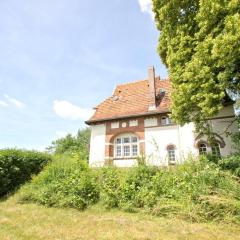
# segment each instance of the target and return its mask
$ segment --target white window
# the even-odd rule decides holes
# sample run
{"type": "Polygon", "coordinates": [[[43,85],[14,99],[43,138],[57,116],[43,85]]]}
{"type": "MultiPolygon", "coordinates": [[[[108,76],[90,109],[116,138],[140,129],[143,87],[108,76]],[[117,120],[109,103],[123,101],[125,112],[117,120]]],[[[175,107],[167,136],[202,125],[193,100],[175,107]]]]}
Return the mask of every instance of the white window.
{"type": "Polygon", "coordinates": [[[200,145],[199,143],[199,155],[203,155],[207,153],[207,145],[205,143],[201,143],[200,145]]]}
{"type": "Polygon", "coordinates": [[[132,145],[132,156],[137,156],[138,154],[138,145],[132,145]]]}
{"type": "Polygon", "coordinates": [[[121,157],[122,153],[121,151],[121,147],[122,146],[118,145],[116,147],[116,155],[117,157],[121,157]]]}
{"type": "Polygon", "coordinates": [[[221,157],[220,147],[218,143],[216,143],[212,145],[212,155],[216,157],[221,157]]]}
{"type": "Polygon", "coordinates": [[[169,164],[175,164],[176,162],[176,161],[175,146],[173,145],[171,145],[167,147],[168,154],[168,158],[169,164]]]}
{"type": "Polygon", "coordinates": [[[138,139],[135,135],[131,134],[124,134],[122,135],[117,137],[114,142],[114,157],[117,158],[125,158],[134,157],[138,156],[139,152],[139,148],[138,139]]]}
{"type": "Polygon", "coordinates": [[[129,145],[125,145],[123,146],[124,152],[124,156],[130,156],[130,146],[129,145]]]}

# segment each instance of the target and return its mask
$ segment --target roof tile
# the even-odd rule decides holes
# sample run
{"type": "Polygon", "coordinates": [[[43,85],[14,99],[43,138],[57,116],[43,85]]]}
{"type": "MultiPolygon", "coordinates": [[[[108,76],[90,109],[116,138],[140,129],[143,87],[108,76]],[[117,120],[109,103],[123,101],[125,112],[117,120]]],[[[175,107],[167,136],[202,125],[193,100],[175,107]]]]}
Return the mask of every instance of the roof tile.
{"type": "MultiPolygon", "coordinates": [[[[142,80],[140,81],[118,85],[115,90],[112,96],[108,98],[97,106],[94,115],[86,122],[88,123],[102,121],[104,120],[131,116],[136,115],[143,115],[150,114],[154,111],[149,111],[150,98],[149,87],[149,80],[142,80]]],[[[171,91],[171,84],[169,79],[164,80],[160,80],[160,76],[155,78],[156,88],[156,97],[157,107],[154,112],[168,112],[170,105],[170,99],[169,94],[171,91]],[[163,89],[166,91],[161,93],[161,89],[163,89]]]]}

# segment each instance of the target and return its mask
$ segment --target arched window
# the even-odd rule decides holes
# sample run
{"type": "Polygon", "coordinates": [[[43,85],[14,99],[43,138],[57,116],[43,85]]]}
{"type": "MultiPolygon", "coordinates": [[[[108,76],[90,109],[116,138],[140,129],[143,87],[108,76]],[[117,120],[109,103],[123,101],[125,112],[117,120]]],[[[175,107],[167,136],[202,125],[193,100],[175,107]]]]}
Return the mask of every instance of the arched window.
{"type": "Polygon", "coordinates": [[[168,158],[169,164],[176,164],[176,160],[175,147],[174,145],[169,145],[167,148],[168,154],[168,158]]]}
{"type": "Polygon", "coordinates": [[[211,146],[212,150],[212,155],[216,157],[221,157],[221,155],[219,143],[216,143],[211,146]]]}
{"type": "Polygon", "coordinates": [[[114,142],[114,157],[117,158],[122,158],[135,157],[139,155],[138,137],[136,135],[132,134],[122,134],[124,135],[117,136],[114,142]]]}
{"type": "Polygon", "coordinates": [[[203,155],[207,153],[207,145],[204,143],[200,143],[199,146],[199,155],[203,155]]]}

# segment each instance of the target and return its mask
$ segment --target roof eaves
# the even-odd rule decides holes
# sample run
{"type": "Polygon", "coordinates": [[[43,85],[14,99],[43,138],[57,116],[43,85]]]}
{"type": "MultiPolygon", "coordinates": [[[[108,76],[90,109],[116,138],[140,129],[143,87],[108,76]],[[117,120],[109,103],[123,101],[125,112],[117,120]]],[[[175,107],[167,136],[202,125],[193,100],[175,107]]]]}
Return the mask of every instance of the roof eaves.
{"type": "Polygon", "coordinates": [[[102,122],[113,120],[118,120],[122,119],[138,117],[145,116],[149,116],[158,114],[163,113],[170,113],[170,110],[168,109],[163,109],[165,110],[157,111],[153,111],[145,113],[141,113],[128,115],[124,115],[115,117],[104,118],[100,119],[90,120],[85,121],[85,123],[89,125],[102,122]]]}

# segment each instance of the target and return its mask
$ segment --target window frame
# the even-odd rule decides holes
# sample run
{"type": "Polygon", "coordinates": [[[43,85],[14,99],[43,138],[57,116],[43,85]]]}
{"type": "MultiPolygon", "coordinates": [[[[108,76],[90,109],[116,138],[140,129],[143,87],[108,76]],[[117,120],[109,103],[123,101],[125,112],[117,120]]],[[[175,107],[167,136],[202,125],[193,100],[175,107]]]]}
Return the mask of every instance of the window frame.
{"type": "Polygon", "coordinates": [[[206,143],[202,142],[203,143],[199,143],[198,146],[198,151],[199,155],[206,155],[208,151],[208,147],[206,143]],[[206,149],[203,151],[201,150],[206,149]],[[202,146],[203,144],[204,146],[205,147],[202,146]]]}
{"type": "Polygon", "coordinates": [[[172,125],[173,123],[173,122],[169,116],[162,116],[160,119],[160,125],[164,126],[168,125],[172,125]],[[165,122],[162,121],[165,120],[165,122]]]}
{"type": "Polygon", "coordinates": [[[211,146],[212,155],[215,157],[221,157],[221,151],[220,144],[217,142],[215,143],[211,146]],[[217,151],[216,149],[217,147],[217,151]]]}
{"type": "Polygon", "coordinates": [[[123,159],[136,158],[139,154],[139,138],[134,134],[121,134],[123,135],[118,135],[114,140],[114,158],[117,159],[123,159]],[[121,148],[120,153],[119,155],[119,147],[121,148]],[[137,151],[135,150],[132,149],[137,147],[137,151]],[[127,149],[128,146],[129,148],[129,150],[125,150],[127,149]],[[129,140],[126,139],[128,138],[129,140]]]}
{"type": "Polygon", "coordinates": [[[167,148],[168,163],[171,165],[175,165],[177,161],[176,156],[176,149],[175,145],[169,145],[167,148]]]}

